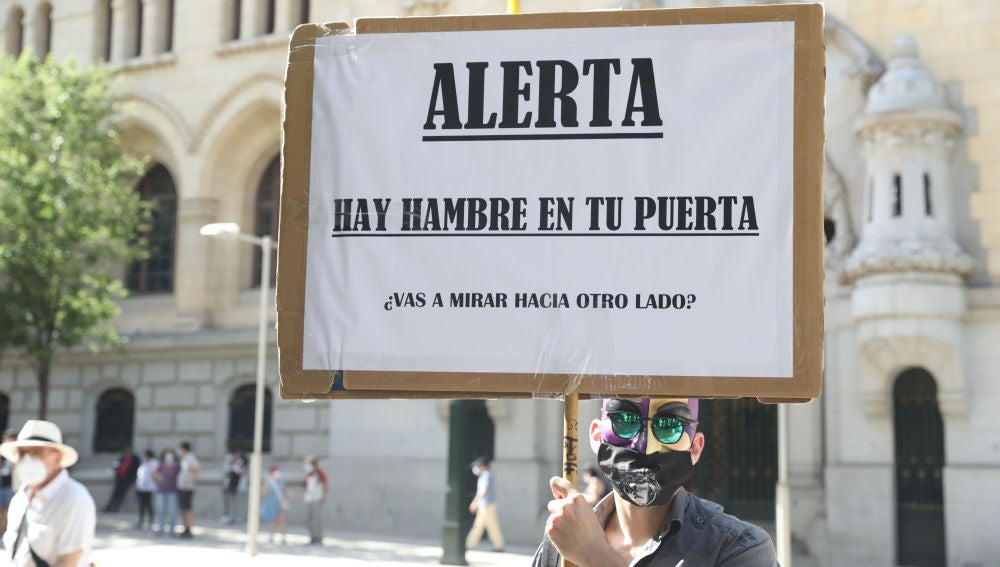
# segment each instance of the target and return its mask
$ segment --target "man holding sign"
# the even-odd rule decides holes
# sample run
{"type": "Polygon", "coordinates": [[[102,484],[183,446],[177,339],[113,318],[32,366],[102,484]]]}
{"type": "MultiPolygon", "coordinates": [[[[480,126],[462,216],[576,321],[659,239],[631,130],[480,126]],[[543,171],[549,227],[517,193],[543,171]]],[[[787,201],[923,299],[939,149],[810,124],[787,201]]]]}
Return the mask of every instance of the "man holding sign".
{"type": "Polygon", "coordinates": [[[699,405],[697,398],[612,398],[603,401],[601,419],[591,422],[590,438],[601,468],[615,489],[592,509],[573,484],[557,476],[549,482],[554,498],[548,505],[551,515],[546,526],[546,537],[535,554],[534,567],[557,567],[560,555],[581,567],[601,567],[637,565],[678,566],[772,567],[777,565],[775,548],[768,534],[762,529],[724,513],[720,505],[688,493],[682,486],[689,478],[705,444],[704,435],[696,431],[699,405]]]}

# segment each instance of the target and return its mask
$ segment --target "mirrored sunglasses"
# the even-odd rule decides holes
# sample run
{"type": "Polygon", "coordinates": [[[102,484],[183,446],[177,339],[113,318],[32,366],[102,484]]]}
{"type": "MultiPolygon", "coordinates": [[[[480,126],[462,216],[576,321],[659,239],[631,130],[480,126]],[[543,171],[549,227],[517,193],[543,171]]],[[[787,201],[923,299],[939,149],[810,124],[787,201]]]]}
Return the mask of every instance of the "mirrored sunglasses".
{"type": "Polygon", "coordinates": [[[658,441],[664,444],[672,444],[678,442],[681,438],[687,425],[694,424],[698,422],[673,416],[657,416],[650,418],[643,418],[639,413],[628,411],[616,411],[614,412],[605,412],[611,422],[613,432],[619,437],[625,439],[632,439],[641,431],[645,422],[650,422],[653,435],[658,441]]]}

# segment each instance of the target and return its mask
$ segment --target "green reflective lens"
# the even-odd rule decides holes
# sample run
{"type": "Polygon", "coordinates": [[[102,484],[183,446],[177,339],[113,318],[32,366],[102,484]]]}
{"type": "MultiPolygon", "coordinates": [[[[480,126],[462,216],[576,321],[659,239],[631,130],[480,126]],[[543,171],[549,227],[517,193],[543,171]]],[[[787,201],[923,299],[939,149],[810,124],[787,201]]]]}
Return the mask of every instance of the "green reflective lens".
{"type": "Polygon", "coordinates": [[[678,442],[683,434],[684,430],[684,424],[678,419],[671,417],[659,417],[652,420],[652,432],[658,441],[664,444],[672,444],[678,442]]]}
{"type": "Polygon", "coordinates": [[[615,412],[609,414],[613,432],[619,437],[625,439],[630,439],[636,436],[641,429],[644,421],[639,414],[632,412],[615,412]]]}
{"type": "Polygon", "coordinates": [[[634,412],[623,411],[608,413],[614,434],[623,439],[632,439],[640,432],[644,423],[650,421],[653,436],[662,444],[674,444],[680,440],[684,432],[685,422],[675,417],[658,417],[646,419],[634,412]]]}

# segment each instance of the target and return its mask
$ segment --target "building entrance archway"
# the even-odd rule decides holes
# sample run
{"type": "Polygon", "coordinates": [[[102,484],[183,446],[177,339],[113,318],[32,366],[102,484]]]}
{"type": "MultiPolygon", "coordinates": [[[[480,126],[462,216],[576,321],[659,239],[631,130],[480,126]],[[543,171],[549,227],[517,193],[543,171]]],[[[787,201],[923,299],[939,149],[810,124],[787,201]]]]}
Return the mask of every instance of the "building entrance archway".
{"type": "Polygon", "coordinates": [[[917,567],[937,567],[946,565],[945,534],[942,471],[944,464],[944,428],[937,398],[937,387],[934,377],[924,369],[914,368],[902,372],[895,381],[893,392],[895,447],[895,474],[897,521],[897,565],[917,567]]]}

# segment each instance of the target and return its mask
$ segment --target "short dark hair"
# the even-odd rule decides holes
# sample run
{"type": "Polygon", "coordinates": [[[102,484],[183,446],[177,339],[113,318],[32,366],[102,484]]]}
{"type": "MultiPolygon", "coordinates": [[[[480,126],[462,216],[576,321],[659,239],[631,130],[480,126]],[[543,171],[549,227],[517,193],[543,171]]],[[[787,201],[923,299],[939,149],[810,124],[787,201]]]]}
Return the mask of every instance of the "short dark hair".
{"type": "Polygon", "coordinates": [[[190,452],[190,443],[187,441],[182,441],[179,445],[180,448],[186,451],[190,452]]]}

